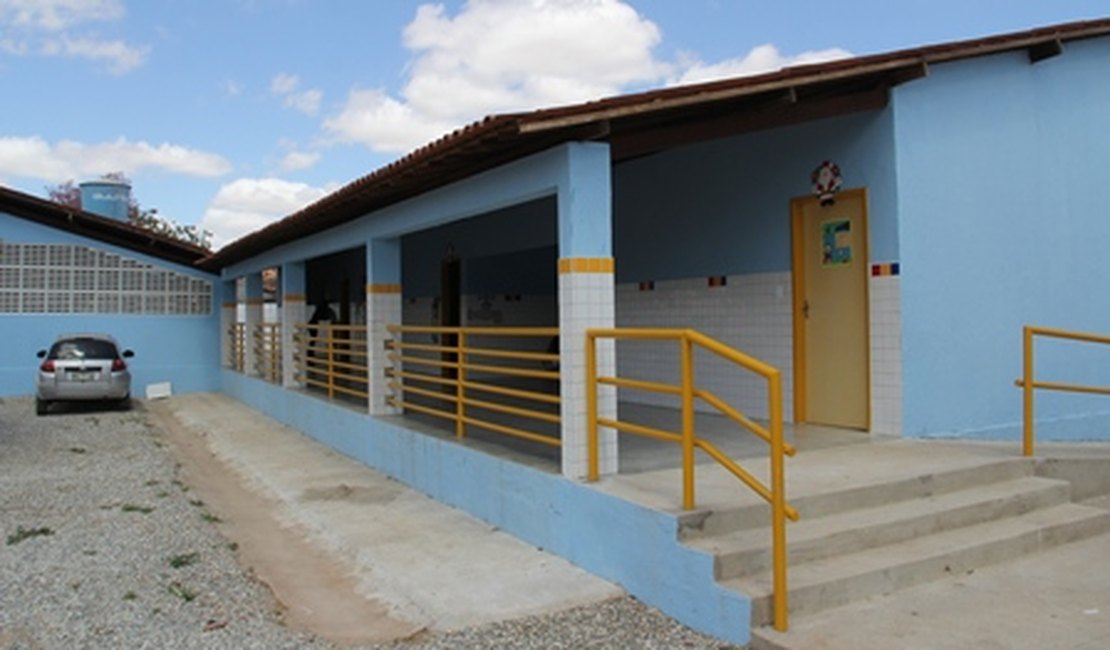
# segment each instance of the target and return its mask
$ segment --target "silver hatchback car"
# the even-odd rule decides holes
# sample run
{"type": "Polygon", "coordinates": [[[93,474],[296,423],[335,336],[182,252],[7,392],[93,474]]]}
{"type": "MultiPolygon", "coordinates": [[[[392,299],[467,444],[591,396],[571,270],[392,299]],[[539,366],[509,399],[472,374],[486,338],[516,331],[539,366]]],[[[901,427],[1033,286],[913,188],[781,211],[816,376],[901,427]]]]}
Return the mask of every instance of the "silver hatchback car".
{"type": "Polygon", "coordinates": [[[58,337],[49,350],[39,350],[37,356],[43,360],[37,372],[36,387],[36,414],[45,415],[51,403],[57,401],[113,401],[123,408],[130,407],[131,375],[124,359],[133,357],[133,352],[129,350],[120,351],[115,339],[107,334],[67,334],[58,337]]]}

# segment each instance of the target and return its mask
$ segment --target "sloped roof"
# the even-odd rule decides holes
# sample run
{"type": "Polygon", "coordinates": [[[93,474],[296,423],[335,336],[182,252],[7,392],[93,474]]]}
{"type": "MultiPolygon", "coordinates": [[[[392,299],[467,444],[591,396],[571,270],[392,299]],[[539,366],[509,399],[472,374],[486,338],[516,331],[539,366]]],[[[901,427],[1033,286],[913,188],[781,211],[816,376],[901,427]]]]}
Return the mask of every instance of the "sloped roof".
{"type": "Polygon", "coordinates": [[[209,254],[207,250],[133,225],[46,200],[5,187],[0,185],[0,212],[95,240],[115,245],[186,266],[192,266],[209,254]]]}
{"type": "Polygon", "coordinates": [[[299,211],[223,247],[199,263],[211,271],[247,259],[276,246],[327,229],[404,200],[564,142],[589,140],[609,142],[614,163],[694,141],[884,107],[891,87],[927,75],[929,65],[1009,51],[1026,50],[1032,63],[1062,53],[1063,42],[1110,35],[1110,18],[1063,24],[1015,33],[789,68],[766,74],[630,94],[569,106],[491,116],[455,131],[351,183],[299,211]]]}

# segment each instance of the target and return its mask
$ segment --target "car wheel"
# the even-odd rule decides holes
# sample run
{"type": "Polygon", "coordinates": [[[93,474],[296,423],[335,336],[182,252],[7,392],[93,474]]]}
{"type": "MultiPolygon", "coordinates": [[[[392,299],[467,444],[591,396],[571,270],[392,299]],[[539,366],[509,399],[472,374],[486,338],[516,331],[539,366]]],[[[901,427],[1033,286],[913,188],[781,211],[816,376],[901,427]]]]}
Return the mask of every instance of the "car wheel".
{"type": "Polygon", "coordinates": [[[36,398],[35,403],[35,407],[36,415],[41,416],[46,415],[49,405],[48,401],[36,398]]]}
{"type": "Polygon", "coordinates": [[[128,395],[120,400],[117,404],[119,410],[127,411],[131,409],[132,405],[131,397],[128,395]]]}

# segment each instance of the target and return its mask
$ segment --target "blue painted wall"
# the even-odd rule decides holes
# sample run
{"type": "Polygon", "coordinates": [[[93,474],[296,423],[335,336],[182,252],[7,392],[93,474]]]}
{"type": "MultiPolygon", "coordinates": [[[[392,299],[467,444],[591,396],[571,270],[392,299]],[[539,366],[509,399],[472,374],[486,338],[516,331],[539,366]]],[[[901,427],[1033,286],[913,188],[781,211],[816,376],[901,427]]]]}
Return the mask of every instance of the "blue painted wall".
{"type": "MultiPolygon", "coordinates": [[[[1064,54],[1032,65],[1022,51],[932,67],[928,77],[897,88],[894,106],[901,229],[905,432],[909,435],[944,434],[1015,437],[1021,416],[1020,393],[1011,383],[1021,373],[1021,326],[1028,323],[1110,333],[1110,219],[1107,215],[1107,172],[1110,168],[1110,39],[1066,43],[1064,54]]],[[[1041,437],[1074,438],[1110,435],[1110,399],[1037,393],[1041,437]]],[[[1040,346],[1038,365],[1039,378],[1110,385],[1110,352],[1073,344],[1040,346]]]]}
{"type": "Polygon", "coordinates": [[[897,261],[898,255],[892,114],[885,109],[702,143],[621,164],[614,171],[614,228],[617,282],[631,282],[731,274],[790,271],[790,198],[810,194],[810,172],[827,158],[840,164],[846,187],[866,186],[869,190],[871,258],[882,261],[897,261]]]}
{"type": "Polygon", "coordinates": [[[463,287],[465,293],[501,292],[524,293],[555,293],[556,252],[556,201],[553,195],[544,198],[432,229],[407,235],[402,238],[402,286],[406,296],[418,297],[439,295],[440,261],[449,245],[462,261],[463,287]],[[490,260],[497,260],[503,264],[498,273],[490,275],[490,260]],[[542,256],[525,254],[521,257],[521,251],[543,251],[542,256]]]}
{"type": "MultiPolygon", "coordinates": [[[[34,392],[34,372],[40,362],[34,354],[49,345],[59,333],[100,331],[112,334],[122,346],[133,350],[136,356],[128,362],[133,376],[133,395],[143,396],[147,384],[170,381],[175,392],[211,391],[219,388],[219,308],[214,302],[211,316],[167,316],[118,314],[0,314],[0,339],[5,343],[0,348],[0,395],[28,395],[34,392]]],[[[71,243],[106,251],[219,284],[218,277],[127,249],[113,246],[0,213],[0,239],[21,243],[71,243]]],[[[214,301],[219,294],[218,286],[213,286],[214,301]]]]}

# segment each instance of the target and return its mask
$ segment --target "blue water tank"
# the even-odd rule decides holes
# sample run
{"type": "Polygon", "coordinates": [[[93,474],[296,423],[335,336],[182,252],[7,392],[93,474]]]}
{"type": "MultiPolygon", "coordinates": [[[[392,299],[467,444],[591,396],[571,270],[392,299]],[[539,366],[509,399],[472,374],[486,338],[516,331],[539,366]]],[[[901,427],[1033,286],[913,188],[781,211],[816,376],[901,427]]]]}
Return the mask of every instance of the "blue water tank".
{"type": "Polygon", "coordinates": [[[83,182],[79,184],[82,209],[106,217],[122,221],[128,221],[130,202],[130,185],[119,181],[103,180],[83,182]]]}

